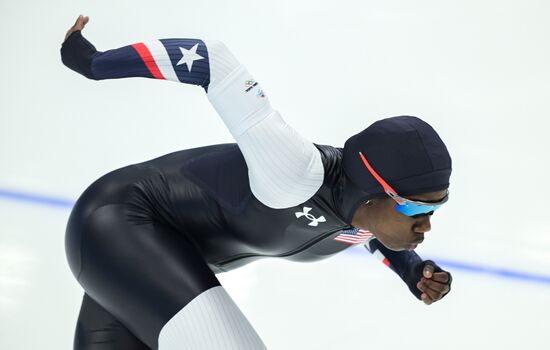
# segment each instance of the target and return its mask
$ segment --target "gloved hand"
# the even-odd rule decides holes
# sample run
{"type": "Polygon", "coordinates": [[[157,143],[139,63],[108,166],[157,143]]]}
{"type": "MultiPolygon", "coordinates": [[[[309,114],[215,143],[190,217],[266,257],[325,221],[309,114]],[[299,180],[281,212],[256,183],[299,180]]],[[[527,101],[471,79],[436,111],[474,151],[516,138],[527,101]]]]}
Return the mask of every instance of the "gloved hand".
{"type": "Polygon", "coordinates": [[[78,73],[81,74],[90,79],[95,79],[91,67],[93,57],[98,52],[93,44],[83,37],[81,32],[90,19],[86,16],[80,15],[73,26],[67,31],[64,42],[62,44],[60,52],[61,54],[61,59],[64,65],[78,73]]]}
{"type": "Polygon", "coordinates": [[[430,260],[418,262],[410,266],[409,270],[405,276],[405,280],[411,292],[420,300],[429,305],[439,300],[449,293],[452,281],[452,277],[450,273],[443,270],[434,262],[430,260]]]}

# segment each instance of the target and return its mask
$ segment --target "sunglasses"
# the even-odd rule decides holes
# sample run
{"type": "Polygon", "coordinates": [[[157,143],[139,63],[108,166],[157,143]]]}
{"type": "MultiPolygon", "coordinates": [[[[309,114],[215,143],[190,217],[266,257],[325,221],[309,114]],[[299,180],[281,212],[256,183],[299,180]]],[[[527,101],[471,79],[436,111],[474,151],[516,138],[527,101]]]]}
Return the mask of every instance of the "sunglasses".
{"type": "Polygon", "coordinates": [[[404,215],[415,218],[433,214],[441,205],[448,201],[449,197],[449,191],[447,190],[446,195],[441,201],[434,203],[410,200],[406,198],[399,196],[395,190],[388,184],[382,178],[371,166],[363,154],[360,151],[359,154],[363,162],[369,171],[383,187],[385,192],[393,199],[397,202],[394,208],[398,212],[404,215]]]}

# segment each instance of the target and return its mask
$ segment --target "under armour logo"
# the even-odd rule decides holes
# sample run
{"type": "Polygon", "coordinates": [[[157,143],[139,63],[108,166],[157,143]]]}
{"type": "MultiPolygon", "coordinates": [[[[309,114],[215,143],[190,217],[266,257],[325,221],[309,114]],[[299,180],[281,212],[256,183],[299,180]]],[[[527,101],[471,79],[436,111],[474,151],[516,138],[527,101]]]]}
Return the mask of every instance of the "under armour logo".
{"type": "Polygon", "coordinates": [[[315,218],[312,214],[308,213],[310,212],[312,208],[308,207],[304,207],[303,212],[295,212],[296,217],[299,218],[303,216],[304,216],[311,221],[308,225],[311,226],[318,226],[319,221],[320,222],[326,222],[326,220],[323,215],[318,218],[315,218]]]}

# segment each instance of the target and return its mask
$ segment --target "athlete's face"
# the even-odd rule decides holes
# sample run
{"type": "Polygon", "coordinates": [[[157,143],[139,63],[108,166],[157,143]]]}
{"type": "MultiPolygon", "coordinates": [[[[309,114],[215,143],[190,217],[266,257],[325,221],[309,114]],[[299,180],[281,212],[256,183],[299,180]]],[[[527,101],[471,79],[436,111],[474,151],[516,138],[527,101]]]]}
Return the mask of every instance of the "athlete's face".
{"type": "MultiPolygon", "coordinates": [[[[359,228],[369,230],[383,245],[392,250],[398,251],[403,250],[412,250],[424,240],[424,234],[431,230],[430,215],[423,216],[415,218],[407,216],[397,212],[394,208],[396,202],[390,197],[381,199],[374,199],[367,205],[360,206],[355,213],[352,221],[352,225],[359,228]]],[[[445,196],[448,190],[442,190],[436,192],[407,196],[406,199],[416,200],[426,202],[436,202],[441,201],[445,196]]]]}

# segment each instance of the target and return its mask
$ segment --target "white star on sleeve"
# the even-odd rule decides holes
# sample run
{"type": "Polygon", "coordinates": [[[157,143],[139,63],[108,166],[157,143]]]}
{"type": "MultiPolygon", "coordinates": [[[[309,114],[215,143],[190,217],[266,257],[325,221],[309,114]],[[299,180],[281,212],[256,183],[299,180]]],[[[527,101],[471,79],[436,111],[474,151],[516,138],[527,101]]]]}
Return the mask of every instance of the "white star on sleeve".
{"type": "Polygon", "coordinates": [[[196,60],[204,59],[205,58],[201,56],[196,53],[199,44],[197,43],[189,50],[186,49],[182,47],[179,47],[180,50],[183,56],[180,60],[176,65],[181,65],[185,63],[187,64],[188,71],[191,72],[193,62],[196,60]]]}

